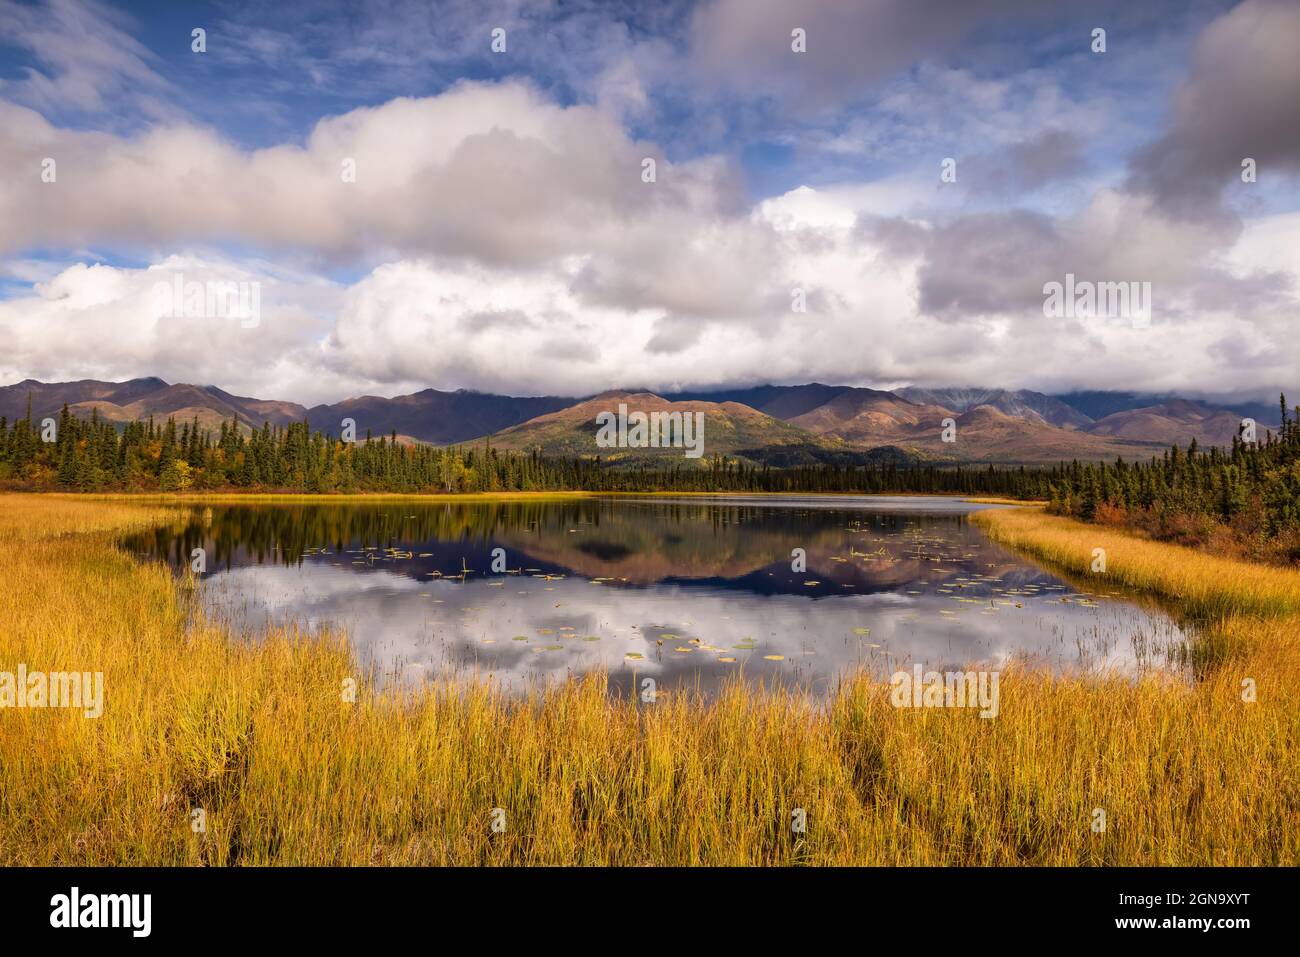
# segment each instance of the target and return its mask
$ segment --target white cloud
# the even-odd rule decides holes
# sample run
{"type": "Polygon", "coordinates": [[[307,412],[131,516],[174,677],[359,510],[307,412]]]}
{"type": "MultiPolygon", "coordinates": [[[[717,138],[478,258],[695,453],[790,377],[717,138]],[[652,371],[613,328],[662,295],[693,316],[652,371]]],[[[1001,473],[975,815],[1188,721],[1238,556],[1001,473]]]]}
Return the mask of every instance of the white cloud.
{"type": "Polygon", "coordinates": [[[90,378],[115,380],[156,375],[173,382],[217,385],[231,392],[276,398],[318,395],[335,398],[335,384],[320,381],[319,342],[330,331],[340,292],[328,282],[257,264],[214,261],[191,256],[173,256],[145,269],[125,269],[99,264],[75,264],[34,287],[31,295],[0,302],[0,335],[8,346],[0,358],[0,379],[8,383],[31,377],[51,381],[90,378]],[[171,284],[178,275],[186,282],[230,281],[260,283],[261,320],[253,327],[233,313],[201,317],[160,314],[154,288],[159,282],[171,284]]]}
{"type": "MultiPolygon", "coordinates": [[[[1083,165],[1087,142],[1108,132],[1115,105],[1108,97],[1080,99],[1031,69],[1006,80],[924,63],[890,84],[868,120],[832,124],[814,145],[847,156],[890,148],[912,155],[962,116],[961,190],[940,188],[937,155],[817,189],[805,186],[755,203],[748,195],[734,157],[707,154],[670,162],[659,144],[636,139],[625,124],[650,109],[661,63],[642,45],[628,43],[589,80],[596,105],[560,105],[527,82],[461,83],[436,96],[397,99],[321,119],[304,140],[248,150],[208,127],[169,121],[130,135],[60,128],[32,109],[0,101],[0,167],[16,173],[0,194],[0,277],[38,285],[0,304],[3,379],[154,376],[311,403],[368,391],[389,394],[429,387],[573,395],[619,386],[677,387],[816,379],[844,383],[1250,390],[1285,385],[1300,363],[1295,336],[1297,262],[1280,251],[1300,248],[1291,219],[1176,218],[1147,196],[1075,179],[1068,207],[1021,209],[1008,196],[1027,181],[1052,184],[1083,165]],[[1070,272],[1087,279],[1152,281],[1156,309],[1149,330],[1043,319],[1041,285],[1070,272]],[[261,281],[265,319],[253,330],[231,321],[161,319],[148,304],[159,274],[261,281]],[[150,268],[81,264],[80,249],[126,253],[150,268]],[[315,277],[323,263],[361,276],[346,286],[315,277]],[[58,160],[57,182],[40,181],[42,158],[58,160]],[[807,292],[809,313],[790,311],[794,288],[807,292]],[[657,182],[641,181],[643,158],[657,160],[657,182]],[[356,161],[355,184],[339,175],[348,159],[356,161]],[[925,104],[946,89],[956,106],[925,104]],[[1060,119],[1069,135],[1039,136],[1060,119]]],[[[900,64],[957,41],[978,23],[966,18],[932,34],[900,4],[884,4],[871,16],[820,2],[811,5],[812,44],[826,44],[841,21],[883,44],[901,30],[900,64]]],[[[717,43],[720,67],[742,81],[744,57],[785,14],[729,38],[696,35],[697,53],[717,43]]],[[[802,92],[817,91],[849,51],[837,36],[802,92]]],[[[741,6],[724,1],[702,8],[694,28],[727,27],[741,6]]],[[[868,64],[850,77],[861,86],[885,82],[868,64]]]]}
{"type": "MultiPolygon", "coordinates": [[[[1245,392],[1286,383],[1300,363],[1294,332],[1294,273],[1223,277],[1182,261],[1182,254],[1205,261],[1198,239],[1175,235],[1123,197],[1102,197],[1080,217],[1098,237],[1087,261],[1115,268],[1127,261],[1155,270],[1155,309],[1149,329],[1109,322],[1046,319],[1039,298],[1015,308],[969,310],[959,322],[925,312],[919,300],[935,255],[936,224],[912,222],[927,241],[897,245],[860,227],[854,206],[832,216],[824,198],[807,189],[719,235],[699,232],[718,244],[688,252],[702,265],[698,278],[715,264],[745,262],[728,244],[756,242],[772,259],[715,280],[720,290],[746,276],[770,292],[755,312],[743,296],[731,312],[684,314],[674,308],[677,276],[640,302],[591,291],[589,255],[565,256],[531,268],[475,263],[462,257],[405,258],[381,265],[347,288],[267,266],[173,257],[143,270],[75,265],[38,287],[33,295],[0,303],[0,336],[14,347],[0,364],[5,379],[158,376],[171,380],[211,383],[238,393],[315,403],[367,392],[392,395],[432,386],[528,394],[581,395],[613,387],[643,386],[663,390],[743,382],[816,380],[865,384],[988,384],[1060,390],[1074,387],[1245,392]],[[151,315],[149,294],[155,281],[181,270],[188,277],[256,278],[264,283],[264,319],[254,330],[227,320],[169,320],[151,315]],[[808,290],[809,312],[790,311],[790,292],[797,284],[808,290]],[[1150,249],[1104,248],[1106,237],[1127,236],[1150,249]],[[1201,284],[1225,293],[1218,304],[1201,284]]],[[[1242,243],[1297,242],[1293,217],[1246,229],[1242,243]]],[[[1007,274],[984,277],[994,290],[1025,263],[982,265],[1007,274]]],[[[948,281],[969,284],[982,263],[967,261],[948,281]]],[[[1068,242],[1044,262],[1064,262],[1084,248],[1068,242]]]]}
{"type": "Polygon", "coordinates": [[[125,30],[120,13],[92,0],[50,0],[39,7],[13,0],[0,0],[0,23],[5,24],[0,44],[26,49],[36,64],[25,69],[24,79],[0,82],[0,92],[9,98],[45,109],[69,109],[86,113],[101,113],[111,108],[120,108],[125,98],[146,117],[173,115],[175,111],[165,104],[168,83],[154,68],[158,59],[125,30]]]}
{"type": "Polygon", "coordinates": [[[33,111],[0,102],[0,125],[11,133],[0,140],[0,166],[28,176],[0,194],[0,222],[23,223],[23,230],[0,233],[0,251],[56,244],[131,243],[173,245],[234,239],[263,246],[313,250],[337,258],[374,258],[376,250],[473,256],[489,262],[534,263],[569,254],[639,248],[653,235],[683,228],[681,216],[726,217],[743,213],[734,171],[717,158],[671,164],[656,145],[630,140],[615,119],[591,107],[557,107],[524,83],[462,84],[435,98],[401,98],[320,121],[303,147],[288,144],[245,152],[207,128],[168,124],[131,137],[57,129],[33,111]],[[44,183],[40,176],[45,156],[57,161],[57,182],[44,183]],[[648,156],[657,162],[657,182],[642,183],[642,161],[648,156]],[[355,162],[355,182],[344,182],[344,161],[355,162]]]}

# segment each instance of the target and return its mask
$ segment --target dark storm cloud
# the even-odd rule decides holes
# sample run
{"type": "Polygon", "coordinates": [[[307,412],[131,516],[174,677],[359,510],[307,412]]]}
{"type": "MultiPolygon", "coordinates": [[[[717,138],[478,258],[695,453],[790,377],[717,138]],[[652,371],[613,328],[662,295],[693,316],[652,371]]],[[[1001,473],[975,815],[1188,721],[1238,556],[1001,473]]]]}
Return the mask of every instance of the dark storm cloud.
{"type": "Polygon", "coordinates": [[[1024,210],[968,215],[930,232],[925,261],[918,274],[919,304],[922,312],[959,319],[968,314],[986,314],[1010,311],[1043,304],[1042,284],[1057,276],[1062,255],[1062,242],[1054,222],[1045,215],[1024,210]]]}
{"type": "Polygon", "coordinates": [[[1217,249],[1236,240],[1237,231],[1226,232],[1217,224],[1193,223],[1165,216],[1145,199],[1110,191],[1080,214],[1055,218],[1036,211],[1016,210],[970,214],[927,227],[896,219],[860,222],[857,231],[879,244],[884,254],[897,259],[918,258],[917,297],[918,311],[955,324],[980,315],[1039,316],[1044,300],[1044,283],[1064,281],[1067,272],[1084,282],[1152,282],[1165,306],[1180,302],[1180,309],[1249,312],[1293,308],[1295,288],[1292,274],[1262,270],[1243,276],[1206,259],[1217,249]]]}
{"type": "Polygon", "coordinates": [[[782,0],[716,0],[698,8],[692,26],[692,40],[696,58],[704,68],[740,88],[779,89],[796,99],[823,103],[845,99],[926,57],[951,51],[979,27],[993,20],[1041,18],[1045,12],[1038,0],[978,0],[974,2],[883,0],[868,3],[816,0],[795,4],[782,0]],[[808,53],[792,58],[791,31],[797,27],[806,31],[808,53]]]}
{"type": "Polygon", "coordinates": [[[1300,4],[1292,0],[1248,0],[1210,24],[1198,39],[1188,77],[1174,98],[1168,130],[1130,159],[1127,188],[1153,197],[1162,208],[1183,217],[1224,217],[1218,202],[1226,186],[1241,183],[1242,161],[1248,157],[1256,160],[1260,178],[1300,171],[1300,4]]]}

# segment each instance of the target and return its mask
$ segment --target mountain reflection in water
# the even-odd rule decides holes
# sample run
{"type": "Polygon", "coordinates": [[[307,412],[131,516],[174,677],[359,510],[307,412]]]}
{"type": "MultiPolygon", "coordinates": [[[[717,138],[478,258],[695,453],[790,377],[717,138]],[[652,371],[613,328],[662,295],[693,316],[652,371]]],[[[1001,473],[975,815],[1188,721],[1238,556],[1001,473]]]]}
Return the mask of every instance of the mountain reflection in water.
{"type": "Polygon", "coordinates": [[[1058,670],[1114,670],[1124,674],[1174,666],[1187,636],[1166,613],[1105,587],[1090,594],[988,540],[966,517],[974,507],[958,500],[838,496],[811,498],[613,498],[512,502],[228,505],[196,508],[184,519],[127,540],[128,548],[187,570],[193,548],[205,548],[207,567],[199,593],[206,609],[238,630],[256,633],[269,623],[293,621],[312,631],[326,625],[344,628],[362,663],[388,681],[412,682],[444,674],[491,676],[515,689],[603,667],[615,688],[626,690],[642,677],[653,677],[662,689],[697,684],[707,692],[727,675],[826,692],[845,673],[864,666],[883,676],[916,662],[939,670],[964,665],[998,668],[1013,658],[1058,670]],[[504,549],[505,573],[492,571],[494,549],[504,549]],[[805,570],[791,570],[802,549],[805,570]]]}

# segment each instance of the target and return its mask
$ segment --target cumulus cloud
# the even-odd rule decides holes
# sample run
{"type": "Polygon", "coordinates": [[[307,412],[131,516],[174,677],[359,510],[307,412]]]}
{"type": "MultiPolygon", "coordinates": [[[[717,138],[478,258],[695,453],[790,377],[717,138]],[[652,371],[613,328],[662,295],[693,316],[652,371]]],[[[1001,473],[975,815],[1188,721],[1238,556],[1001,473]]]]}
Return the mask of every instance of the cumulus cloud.
{"type": "Polygon", "coordinates": [[[1231,245],[1232,237],[1213,224],[1183,221],[1166,216],[1150,199],[1102,188],[1085,208],[1060,218],[1024,209],[958,215],[922,231],[902,220],[865,221],[860,227],[888,243],[895,252],[919,248],[924,261],[919,271],[918,304],[922,310],[958,324],[971,315],[995,314],[1042,307],[1044,283],[1063,280],[1067,273],[1092,282],[1152,282],[1168,300],[1185,293],[1192,283],[1217,275],[1221,284],[1241,293],[1228,273],[1209,265],[1211,256],[1231,245]]]}
{"type": "Polygon", "coordinates": [[[130,138],[56,128],[34,111],[0,102],[0,165],[28,175],[0,195],[0,221],[25,224],[23,231],[0,234],[0,251],[51,244],[132,243],[154,245],[235,240],[275,247],[312,250],[339,259],[360,259],[376,253],[463,255],[492,263],[531,264],[578,252],[609,251],[629,262],[657,236],[674,235],[690,243],[693,224],[744,216],[741,188],[733,169],[716,157],[672,164],[655,144],[633,141],[610,115],[586,106],[558,107],[525,83],[463,84],[437,97],[397,100],[320,121],[304,146],[284,145],[244,152],[208,128],[167,124],[130,138]],[[55,160],[57,182],[41,182],[42,160],[55,160]],[[655,182],[643,182],[644,160],[655,161],[655,182]],[[345,163],[355,164],[355,182],[344,181],[345,163]]]}
{"type": "Polygon", "coordinates": [[[0,378],[7,383],[30,377],[51,381],[91,378],[115,380],[156,375],[173,382],[217,385],[230,391],[273,397],[334,393],[333,387],[320,383],[319,344],[327,334],[342,295],[333,284],[308,275],[295,274],[260,263],[240,263],[176,255],[139,270],[96,264],[75,264],[33,287],[31,294],[0,302],[0,336],[7,345],[0,357],[0,378]],[[178,278],[184,283],[258,283],[260,311],[256,324],[233,308],[219,308],[207,315],[187,315],[182,308],[169,308],[157,289],[160,283],[172,287],[178,278]]]}
{"type": "Polygon", "coordinates": [[[870,3],[846,3],[841,0],[812,0],[794,5],[784,0],[713,0],[698,7],[691,25],[692,52],[703,72],[736,89],[759,90],[797,104],[820,106],[851,99],[916,62],[953,51],[983,24],[1013,16],[1020,20],[1042,16],[1044,6],[1031,0],[982,0],[962,3],[920,2],[913,0],[876,0],[870,3]],[[805,30],[807,53],[792,53],[792,30],[805,30]]]}
{"type": "Polygon", "coordinates": [[[1189,75],[1173,99],[1171,125],[1162,135],[1132,158],[1129,169],[1129,188],[1153,196],[1163,208],[1187,217],[1222,218],[1219,198],[1227,186],[1240,182],[1243,158],[1255,158],[1264,177],[1300,172],[1300,125],[1295,118],[1300,97],[1300,4],[1287,0],[1247,0],[1211,23],[1202,33],[1193,52],[1189,75]]]}
{"type": "MultiPolygon", "coordinates": [[[[606,16],[569,18],[562,29],[575,50],[612,36],[609,56],[582,58],[588,101],[561,103],[553,90],[522,79],[459,83],[434,96],[392,98],[318,119],[304,137],[249,149],[220,130],[172,118],[129,133],[61,127],[29,105],[0,101],[0,167],[16,173],[0,191],[0,307],[2,379],[156,376],[311,404],[365,392],[391,395],[428,387],[577,395],[628,385],[667,390],[732,383],[828,381],[877,386],[985,383],[1008,387],[1244,391],[1286,383],[1300,363],[1295,329],[1300,221],[1282,214],[1184,216],[1180,196],[1218,197],[1217,173],[1228,151],[1196,125],[1204,111],[1243,135],[1281,124],[1258,152],[1262,170],[1286,166],[1293,147],[1274,87],[1290,90],[1291,66],[1270,38],[1288,32],[1291,16],[1272,0],[1248,0],[1206,30],[1169,127],[1128,171],[1117,157],[1090,182],[1114,108],[1034,68],[1005,79],[931,61],[1024,7],[1017,2],[953,5],[937,20],[904,3],[845,4],[815,1],[797,10],[813,52],[805,66],[772,72],[789,52],[788,7],[714,0],[691,18],[693,69],[747,89],[745,102],[859,92],[902,70],[867,117],[823,125],[815,147],[859,165],[901,150],[910,163],[867,168],[839,181],[752,197],[736,154],[658,144],[639,131],[670,57],[606,16]],[[1082,280],[1152,282],[1151,327],[1044,317],[1043,286],[1070,273],[1082,280]],[[155,284],[181,273],[185,279],[260,283],[263,318],[253,329],[227,318],[161,315],[152,297],[155,284]],[[955,189],[937,183],[943,132],[950,129],[962,171],[955,189]],[[57,161],[56,182],[40,180],[45,157],[57,161]],[[1260,104],[1241,101],[1257,82],[1267,88],[1260,104]],[[645,159],[655,160],[654,182],[643,181],[645,159]],[[113,251],[112,265],[80,250],[113,251]],[[1257,43],[1258,64],[1236,49],[1257,43]]],[[[355,63],[408,62],[428,30],[398,39],[389,25],[362,16],[355,63]]],[[[248,30],[223,54],[247,65],[280,56],[285,36],[248,30]]],[[[426,59],[443,64],[481,41],[459,6],[447,50],[426,59]]],[[[542,4],[521,1],[507,11],[523,42],[540,22],[542,4]]],[[[340,64],[323,64],[320,85],[334,88],[340,64]]]]}
{"type": "MultiPolygon", "coordinates": [[[[174,258],[144,270],[75,265],[37,288],[37,294],[0,303],[0,336],[14,346],[0,371],[8,377],[72,378],[156,374],[172,380],[209,382],[259,397],[318,402],[360,393],[397,394],[431,386],[526,394],[589,394],[606,388],[636,386],[665,390],[729,383],[827,381],[879,386],[984,382],[1054,391],[1074,387],[1245,392],[1286,382],[1300,361],[1293,330],[1297,310],[1295,274],[1225,257],[1212,269],[1203,254],[1215,241],[1172,228],[1141,207],[1143,200],[1116,193],[1101,197],[1070,226],[1034,214],[968,217],[951,223],[824,216],[806,189],[766,205],[747,226],[771,245],[775,272],[761,277],[772,292],[755,313],[743,298],[732,313],[709,316],[681,312],[671,298],[594,296],[586,278],[591,258],[577,254],[525,269],[452,257],[404,258],[379,266],[346,287],[259,267],[174,258]],[[194,276],[259,277],[266,285],[264,319],[254,330],[229,321],[159,319],[148,310],[153,283],[178,271],[194,276]],[[1042,283],[1072,268],[1082,278],[1126,278],[1129,263],[1155,277],[1152,325],[1044,317],[1042,283]],[[790,290],[806,288],[808,312],[792,312],[790,290]]],[[[1300,223],[1285,218],[1244,234],[1253,244],[1300,241],[1300,223]]]]}

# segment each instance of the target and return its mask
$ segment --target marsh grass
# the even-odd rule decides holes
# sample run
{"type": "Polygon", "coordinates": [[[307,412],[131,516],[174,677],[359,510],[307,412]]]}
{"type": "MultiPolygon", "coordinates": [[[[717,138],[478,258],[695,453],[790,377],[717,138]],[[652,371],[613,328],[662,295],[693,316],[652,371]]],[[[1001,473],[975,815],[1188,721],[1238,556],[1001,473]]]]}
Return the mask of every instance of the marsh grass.
{"type": "Polygon", "coordinates": [[[1300,569],[1264,565],[1203,553],[1181,546],[1148,540],[1127,531],[1050,515],[1035,509],[977,511],[971,519],[999,542],[1030,553],[1075,574],[1095,580],[1108,581],[1176,602],[1185,612],[1195,617],[1213,619],[1242,614],[1263,617],[1286,617],[1300,615],[1300,569]],[[1090,572],[1095,548],[1106,550],[1106,573],[1099,576],[1090,572]]]}
{"type": "Polygon", "coordinates": [[[102,502],[123,505],[236,505],[259,504],[357,504],[399,502],[422,504],[505,502],[537,502],[575,500],[594,497],[602,493],[583,491],[504,491],[500,492],[432,493],[387,493],[383,492],[343,493],[241,492],[133,493],[42,493],[48,498],[59,501],[81,501],[102,502]]]}
{"type": "MultiPolygon", "coordinates": [[[[1237,597],[1212,597],[1212,583],[1192,592],[1208,607],[1234,608],[1214,626],[1233,650],[1192,685],[1165,676],[1073,678],[1015,669],[1002,675],[1000,716],[992,722],[960,710],[898,710],[888,704],[888,687],[863,676],[849,679],[823,708],[789,692],[730,685],[714,698],[673,694],[651,706],[611,697],[601,676],[586,676],[519,700],[484,682],[438,682],[407,696],[381,695],[357,668],[341,635],[306,637],[284,629],[245,643],[196,615],[164,565],[139,563],[113,544],[120,533],[167,519],[164,505],[67,497],[2,496],[0,505],[0,667],[104,671],[106,708],[99,720],[54,709],[0,710],[0,864],[1294,864],[1300,861],[1300,722],[1296,616],[1287,617],[1286,578],[1250,585],[1251,568],[1230,579],[1207,571],[1237,597]],[[1242,677],[1257,680],[1258,702],[1241,701],[1242,677]],[[791,813],[806,810],[807,833],[792,834],[791,813]],[[348,677],[360,680],[354,704],[339,693],[348,677]],[[1089,828],[1096,807],[1108,813],[1105,833],[1089,828]],[[206,833],[190,829],[193,808],[206,812],[206,833]],[[493,808],[505,811],[505,832],[491,831],[493,808]]],[[[1149,544],[1110,531],[1111,565],[1133,587],[1176,588],[1195,583],[1168,577],[1166,545],[1143,566],[1166,577],[1143,582],[1137,565],[1149,544]]],[[[1070,545],[1071,526],[1046,523],[1041,546],[1066,565],[1091,552],[1091,530],[1070,545]]],[[[1038,515],[991,521],[990,532],[1032,548],[1038,515]]]]}

